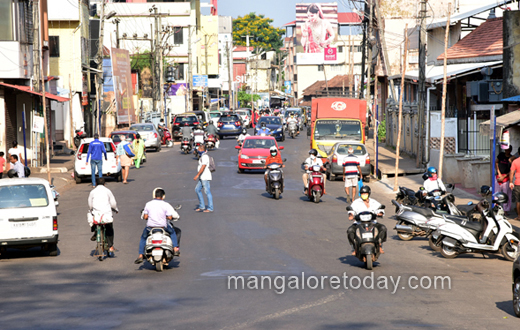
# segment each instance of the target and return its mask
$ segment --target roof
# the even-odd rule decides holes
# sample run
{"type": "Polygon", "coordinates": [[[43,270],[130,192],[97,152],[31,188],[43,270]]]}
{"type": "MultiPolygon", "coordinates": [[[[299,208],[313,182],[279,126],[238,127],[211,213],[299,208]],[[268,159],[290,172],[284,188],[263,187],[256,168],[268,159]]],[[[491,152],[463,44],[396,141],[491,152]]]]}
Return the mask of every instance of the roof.
{"type": "Polygon", "coordinates": [[[325,81],[317,81],[311,85],[305,89],[304,88],[303,95],[312,95],[316,94],[316,92],[322,89],[325,85],[325,81]]]}
{"type": "MultiPolygon", "coordinates": [[[[0,85],[6,87],[19,90],[23,92],[24,92],[40,96],[43,94],[32,90],[30,86],[16,85],[9,84],[0,82],[0,85]]],[[[69,100],[69,98],[62,97],[46,92],[45,95],[46,98],[60,102],[70,101],[69,100]]]]}
{"type": "MultiPolygon", "coordinates": [[[[503,21],[502,16],[498,18],[488,19],[474,30],[447,50],[447,57],[448,61],[452,59],[472,58],[476,57],[502,55],[503,53],[503,21]]],[[[437,60],[444,60],[444,53],[437,57],[437,60]]]]}
{"type": "MultiPolygon", "coordinates": [[[[99,137],[99,140],[103,142],[112,142],[112,139],[108,137],[99,137]]],[[[95,140],[94,138],[84,138],[83,140],[82,138],[82,143],[86,143],[87,142],[89,143],[95,140]]]]}
{"type": "Polygon", "coordinates": [[[317,81],[305,89],[304,88],[303,94],[308,96],[315,95],[320,91],[324,90],[328,86],[329,89],[338,88],[349,87],[349,75],[338,75],[327,81],[327,83],[323,80],[317,81]]]}
{"type": "Polygon", "coordinates": [[[118,131],[113,131],[110,133],[111,135],[114,134],[120,134],[133,133],[137,133],[137,131],[133,130],[116,130],[118,131]]]}
{"type": "Polygon", "coordinates": [[[520,95],[515,96],[504,99],[503,99],[500,101],[507,102],[520,102],[520,95]]]}
{"type": "Polygon", "coordinates": [[[292,26],[296,25],[296,21],[292,21],[292,22],[287,23],[282,26],[292,26]]]}
{"type": "MultiPolygon", "coordinates": [[[[246,52],[247,50],[247,46],[237,46],[235,47],[234,47],[233,51],[236,52],[246,52]]],[[[254,49],[254,47],[250,46],[249,49],[249,51],[253,51],[254,49]]]]}
{"type": "Polygon", "coordinates": [[[48,181],[42,178],[36,178],[38,177],[32,178],[28,177],[30,178],[25,177],[27,178],[8,178],[4,180],[0,180],[0,185],[4,186],[22,184],[26,184],[30,183],[39,184],[49,185],[48,181]]]}
{"type": "MultiPolygon", "coordinates": [[[[467,75],[479,71],[484,67],[501,67],[503,63],[502,61],[496,61],[492,62],[463,63],[459,64],[451,64],[447,65],[447,80],[453,79],[458,76],[467,75]]],[[[426,66],[426,81],[429,83],[437,83],[438,81],[442,81],[443,77],[444,69],[442,65],[434,66],[426,66]]],[[[419,78],[419,70],[412,70],[405,73],[405,79],[416,80],[419,78]]],[[[401,74],[397,74],[389,77],[389,80],[401,78],[401,74]]]]}
{"type": "Polygon", "coordinates": [[[328,87],[331,88],[339,88],[348,87],[350,79],[350,76],[348,75],[337,75],[328,81],[328,87]]]}
{"type": "Polygon", "coordinates": [[[338,13],[338,23],[341,24],[346,24],[344,23],[353,24],[361,24],[361,20],[360,16],[356,13],[352,12],[342,12],[338,13]]]}
{"type": "MultiPolygon", "coordinates": [[[[502,134],[502,130],[511,126],[516,125],[520,123],[520,110],[516,110],[496,117],[496,123],[497,129],[495,133],[499,138],[502,134]]],[[[490,120],[480,123],[480,133],[483,135],[490,135],[490,120]]]]}
{"type": "Polygon", "coordinates": [[[253,136],[248,136],[244,139],[276,139],[272,136],[266,136],[257,135],[253,136]]]}

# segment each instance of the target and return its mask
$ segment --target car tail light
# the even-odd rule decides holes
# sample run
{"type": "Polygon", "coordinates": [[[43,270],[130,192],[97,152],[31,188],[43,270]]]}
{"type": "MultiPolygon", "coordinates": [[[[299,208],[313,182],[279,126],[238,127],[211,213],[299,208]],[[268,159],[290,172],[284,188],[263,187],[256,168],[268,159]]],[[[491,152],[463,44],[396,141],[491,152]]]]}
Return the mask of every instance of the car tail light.
{"type": "Polygon", "coordinates": [[[53,231],[57,231],[58,229],[58,223],[57,216],[53,216],[53,231]]]}
{"type": "Polygon", "coordinates": [[[152,134],[154,135],[154,138],[157,138],[158,134],[157,136],[157,133],[152,134]]]}
{"type": "Polygon", "coordinates": [[[81,145],[77,155],[77,159],[80,160],[81,160],[81,156],[83,148],[84,148],[84,144],[82,145],[81,145]]]}
{"type": "Polygon", "coordinates": [[[370,158],[367,156],[365,163],[367,165],[371,164],[370,163],[370,158]]]}
{"type": "Polygon", "coordinates": [[[240,122],[238,121],[236,121],[235,124],[235,126],[240,126],[240,122]]]}
{"type": "Polygon", "coordinates": [[[196,121],[198,122],[194,122],[194,124],[195,126],[200,124],[200,122],[196,121]]]}
{"type": "Polygon", "coordinates": [[[332,159],[332,163],[337,164],[337,156],[335,155],[333,155],[332,159]]]}
{"type": "Polygon", "coordinates": [[[163,240],[152,240],[152,244],[162,244],[163,242],[163,240]]]}
{"type": "Polygon", "coordinates": [[[218,125],[219,128],[223,126],[223,123],[221,122],[219,122],[218,125]]]}
{"type": "MultiPolygon", "coordinates": [[[[111,141],[112,151],[113,152],[117,151],[116,150],[116,147],[114,143],[112,142],[111,141]]],[[[135,139],[135,136],[134,137],[135,139]]]]}
{"type": "Polygon", "coordinates": [[[180,126],[180,123],[174,123],[174,126],[180,126]]]}

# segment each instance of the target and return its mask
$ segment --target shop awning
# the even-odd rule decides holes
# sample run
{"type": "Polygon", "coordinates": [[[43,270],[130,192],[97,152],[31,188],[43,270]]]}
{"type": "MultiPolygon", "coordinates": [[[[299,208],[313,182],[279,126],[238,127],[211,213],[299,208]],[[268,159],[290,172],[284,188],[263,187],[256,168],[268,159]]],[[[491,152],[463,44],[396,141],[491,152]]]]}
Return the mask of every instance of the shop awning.
{"type": "MultiPolygon", "coordinates": [[[[507,128],[520,123],[520,110],[516,110],[501,116],[496,116],[496,136],[499,137],[501,136],[503,130],[507,128]]],[[[490,120],[483,122],[479,125],[480,127],[480,134],[485,135],[490,135],[491,131],[490,124],[490,120]]]]}
{"type": "MultiPolygon", "coordinates": [[[[9,84],[0,82],[0,86],[2,86],[18,90],[24,92],[36,95],[42,97],[42,93],[41,93],[31,90],[30,86],[16,85],[9,84]]],[[[69,98],[67,98],[59,96],[46,92],[45,94],[46,98],[60,102],[64,102],[69,101],[69,98]]]]}
{"type": "Polygon", "coordinates": [[[520,95],[516,95],[518,96],[515,96],[507,98],[500,100],[503,102],[520,102],[520,95]]]}

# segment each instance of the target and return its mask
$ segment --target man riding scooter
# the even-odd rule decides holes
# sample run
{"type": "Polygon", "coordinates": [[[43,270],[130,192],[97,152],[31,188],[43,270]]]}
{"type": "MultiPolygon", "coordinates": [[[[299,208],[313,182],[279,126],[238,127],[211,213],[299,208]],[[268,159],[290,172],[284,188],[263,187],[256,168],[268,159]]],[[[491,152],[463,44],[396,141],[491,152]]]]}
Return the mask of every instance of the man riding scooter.
{"type": "Polygon", "coordinates": [[[260,136],[263,135],[267,135],[265,136],[271,135],[271,131],[270,129],[266,127],[266,122],[262,122],[261,124],[261,128],[258,130],[256,135],[260,136]]]}
{"type": "Polygon", "coordinates": [[[189,138],[191,143],[192,133],[192,128],[188,125],[190,124],[186,122],[182,128],[181,129],[181,133],[183,137],[184,138],[189,138]]]}
{"type": "MultiPolygon", "coordinates": [[[[266,185],[266,191],[268,191],[268,178],[269,172],[268,165],[272,164],[273,163],[283,164],[283,161],[275,145],[270,148],[270,154],[266,159],[264,166],[265,172],[264,176],[264,180],[266,185]]],[[[283,174],[282,176],[282,183],[283,181],[283,174]]],[[[282,165],[282,168],[286,166],[282,165]]]]}
{"type": "MultiPolygon", "coordinates": [[[[360,194],[361,198],[356,199],[350,206],[353,211],[349,211],[349,220],[353,222],[355,214],[367,211],[375,213],[378,212],[377,216],[384,216],[384,210],[380,209],[382,205],[374,199],[370,199],[371,190],[369,186],[363,186],[360,190],[360,194]]],[[[385,242],[387,237],[387,229],[385,225],[378,223],[373,224],[378,229],[378,234],[375,241],[379,241],[379,247],[380,253],[384,253],[383,248],[383,242],[385,242]]],[[[353,225],[348,228],[347,233],[349,242],[353,248],[352,256],[353,254],[355,256],[358,248],[355,237],[356,225],[358,223],[354,223],[353,225]]]]}
{"type": "MultiPolygon", "coordinates": [[[[302,177],[304,185],[304,190],[303,192],[306,196],[307,194],[309,182],[309,175],[311,171],[312,166],[316,165],[320,166],[322,171],[325,172],[326,170],[321,159],[317,157],[318,153],[316,149],[311,149],[309,152],[309,157],[305,160],[304,165],[303,163],[305,172],[302,177]]],[[[324,190],[323,194],[325,195],[325,177],[322,173],[323,176],[324,190]]]]}
{"type": "MultiPolygon", "coordinates": [[[[200,124],[198,124],[195,128],[192,133],[194,145],[195,146],[198,144],[196,143],[203,144],[204,144],[204,141],[205,133],[200,124]]],[[[197,148],[194,147],[194,153],[195,153],[197,148]]]]}
{"type": "Polygon", "coordinates": [[[219,146],[219,142],[220,143],[218,136],[218,130],[214,125],[214,124],[213,120],[210,120],[209,124],[206,128],[206,132],[207,136],[212,135],[214,135],[216,142],[215,141],[215,146],[218,150],[219,146]]]}
{"type": "Polygon", "coordinates": [[[291,113],[290,118],[287,119],[287,126],[288,128],[290,123],[294,123],[295,124],[297,129],[297,133],[295,134],[299,135],[300,133],[299,121],[294,117],[294,113],[291,113]]]}
{"type": "Polygon", "coordinates": [[[437,173],[437,169],[434,167],[430,167],[427,169],[427,173],[428,179],[426,179],[423,185],[425,189],[424,195],[435,190],[439,190],[443,193],[446,192],[446,188],[443,183],[441,179],[439,179],[437,173]]]}

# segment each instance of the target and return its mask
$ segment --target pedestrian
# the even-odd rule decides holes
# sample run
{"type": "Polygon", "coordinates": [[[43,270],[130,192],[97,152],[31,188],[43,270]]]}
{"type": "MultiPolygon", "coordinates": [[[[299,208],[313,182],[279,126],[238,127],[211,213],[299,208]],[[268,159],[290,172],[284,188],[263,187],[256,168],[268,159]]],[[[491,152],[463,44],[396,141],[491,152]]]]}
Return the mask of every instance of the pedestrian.
{"type": "Polygon", "coordinates": [[[90,142],[87,155],[86,165],[88,165],[89,159],[91,164],[91,174],[92,186],[95,187],[96,183],[95,177],[96,167],[98,172],[98,177],[103,177],[102,167],[103,163],[102,154],[107,162],[107,153],[105,148],[104,143],[99,140],[99,134],[95,133],[94,136],[94,141],[90,142]]]}
{"type": "Polygon", "coordinates": [[[135,166],[138,170],[139,169],[141,163],[145,157],[144,153],[145,151],[145,147],[144,142],[141,138],[140,134],[138,132],[135,139],[132,142],[132,148],[135,154],[135,159],[134,157],[135,162],[135,166]]]}
{"type": "Polygon", "coordinates": [[[358,158],[354,155],[354,151],[352,147],[348,147],[348,155],[344,159],[343,165],[344,169],[343,174],[343,180],[345,183],[345,191],[347,195],[347,202],[351,203],[356,196],[356,190],[358,183],[358,175],[361,181],[362,179],[362,174],[358,158]],[[349,194],[350,188],[352,186],[352,195],[349,194]]]}
{"type": "Polygon", "coordinates": [[[10,157],[11,169],[13,169],[17,172],[18,176],[18,178],[24,178],[25,176],[25,169],[21,162],[18,160],[18,156],[16,154],[12,154],[10,157]]]}
{"type": "Polygon", "coordinates": [[[513,149],[511,145],[505,152],[500,152],[495,162],[495,168],[497,174],[495,178],[495,191],[505,193],[508,197],[508,202],[502,206],[506,216],[510,212],[512,200],[512,192],[509,186],[509,174],[511,166],[511,161],[513,157],[511,153],[513,149]]]}
{"type": "MultiPolygon", "coordinates": [[[[12,149],[11,147],[8,151],[8,157],[9,159],[11,155],[16,155],[22,164],[23,162],[24,164],[23,152],[23,148],[19,146],[18,145],[17,141],[13,141],[12,144],[12,149]]],[[[11,168],[13,168],[12,166],[11,164],[11,168]]]]}
{"type": "Polygon", "coordinates": [[[123,183],[126,184],[128,183],[127,178],[128,180],[129,170],[132,163],[132,158],[135,157],[135,152],[131,149],[132,143],[131,145],[132,140],[131,137],[127,137],[126,140],[121,142],[118,146],[116,150],[116,162],[120,161],[122,169],[123,183]]]}
{"type": "Polygon", "coordinates": [[[517,216],[514,220],[520,220],[520,158],[517,158],[512,162],[509,174],[509,186],[511,190],[512,188],[512,195],[513,197],[516,201],[516,206],[517,216]],[[518,173],[515,177],[515,174],[518,170],[518,173]]]}
{"type": "Polygon", "coordinates": [[[4,157],[4,152],[0,152],[0,179],[2,179],[3,174],[5,168],[5,170],[7,169],[5,165],[6,163],[6,159],[4,157]]]}
{"type": "Polygon", "coordinates": [[[213,205],[213,201],[210,189],[210,182],[212,179],[212,175],[209,169],[209,165],[210,161],[206,151],[206,148],[204,144],[201,144],[196,152],[199,152],[198,171],[197,175],[194,177],[194,181],[198,181],[195,190],[198,196],[199,204],[195,211],[200,212],[213,212],[214,208],[213,205]],[[208,209],[205,206],[204,198],[202,192],[202,188],[204,188],[204,192],[206,195],[208,202],[208,209]]]}

